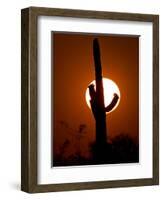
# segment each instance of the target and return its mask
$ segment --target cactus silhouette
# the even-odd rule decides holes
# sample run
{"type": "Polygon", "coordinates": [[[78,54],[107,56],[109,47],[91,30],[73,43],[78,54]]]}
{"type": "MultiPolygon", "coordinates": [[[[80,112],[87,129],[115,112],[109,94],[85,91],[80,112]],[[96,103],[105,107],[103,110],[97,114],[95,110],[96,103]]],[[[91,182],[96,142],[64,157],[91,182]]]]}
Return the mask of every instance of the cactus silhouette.
{"type": "Polygon", "coordinates": [[[115,93],[113,97],[112,102],[106,107],[105,108],[104,101],[103,83],[102,78],[102,70],[100,53],[100,49],[99,45],[98,40],[96,37],[93,41],[93,52],[95,71],[95,78],[96,90],[94,84],[89,85],[88,88],[89,88],[90,100],[91,108],[95,119],[96,125],[96,144],[100,146],[102,146],[106,144],[107,143],[106,124],[106,112],[108,112],[112,110],[116,104],[119,98],[119,96],[115,93]]]}

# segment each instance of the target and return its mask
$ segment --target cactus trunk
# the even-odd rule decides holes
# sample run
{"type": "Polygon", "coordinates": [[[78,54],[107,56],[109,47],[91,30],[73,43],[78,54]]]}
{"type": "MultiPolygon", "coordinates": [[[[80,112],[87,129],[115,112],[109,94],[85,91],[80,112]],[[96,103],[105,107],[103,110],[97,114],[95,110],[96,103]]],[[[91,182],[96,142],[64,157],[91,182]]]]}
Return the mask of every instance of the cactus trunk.
{"type": "Polygon", "coordinates": [[[92,112],[93,112],[96,124],[96,144],[102,146],[100,145],[106,144],[107,140],[106,127],[106,114],[104,102],[103,82],[102,79],[102,70],[100,56],[100,51],[99,44],[97,39],[94,39],[93,44],[93,51],[95,70],[95,75],[96,91],[93,85],[91,85],[89,86],[89,90],[91,98],[90,102],[91,104],[92,112]]]}

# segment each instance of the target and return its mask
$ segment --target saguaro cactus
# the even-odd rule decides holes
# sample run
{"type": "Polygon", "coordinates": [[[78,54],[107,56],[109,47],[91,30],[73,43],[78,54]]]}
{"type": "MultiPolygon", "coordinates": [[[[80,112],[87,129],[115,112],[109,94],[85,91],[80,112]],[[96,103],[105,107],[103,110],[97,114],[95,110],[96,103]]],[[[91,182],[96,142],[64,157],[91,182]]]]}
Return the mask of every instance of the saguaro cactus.
{"type": "Polygon", "coordinates": [[[114,96],[112,102],[106,107],[105,108],[104,101],[103,83],[102,78],[102,70],[100,54],[100,50],[99,46],[98,39],[94,39],[93,42],[93,53],[95,69],[95,78],[96,90],[94,84],[89,85],[89,93],[91,98],[90,102],[92,111],[95,119],[96,125],[96,144],[100,146],[103,145],[105,145],[107,142],[106,123],[106,112],[107,112],[111,111],[116,104],[119,98],[117,94],[114,94],[114,96]]]}

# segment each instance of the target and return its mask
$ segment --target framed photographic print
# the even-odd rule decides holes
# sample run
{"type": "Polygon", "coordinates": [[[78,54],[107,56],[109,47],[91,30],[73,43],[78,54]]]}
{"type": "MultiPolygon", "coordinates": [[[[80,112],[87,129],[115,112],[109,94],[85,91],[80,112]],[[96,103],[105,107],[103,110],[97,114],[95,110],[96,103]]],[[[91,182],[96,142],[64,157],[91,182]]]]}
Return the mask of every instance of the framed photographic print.
{"type": "Polygon", "coordinates": [[[22,85],[21,92],[22,96],[21,151],[21,187],[23,191],[31,193],[73,190],[155,185],[159,185],[159,19],[159,15],[104,12],[48,8],[31,7],[22,10],[21,15],[22,68],[22,85]]]}

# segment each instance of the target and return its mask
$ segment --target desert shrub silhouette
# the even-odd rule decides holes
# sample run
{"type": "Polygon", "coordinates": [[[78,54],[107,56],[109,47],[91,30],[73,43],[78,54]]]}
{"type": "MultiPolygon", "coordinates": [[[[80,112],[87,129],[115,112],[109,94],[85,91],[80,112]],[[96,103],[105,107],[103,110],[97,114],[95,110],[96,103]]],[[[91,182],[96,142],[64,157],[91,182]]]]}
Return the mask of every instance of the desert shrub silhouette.
{"type": "Polygon", "coordinates": [[[68,151],[68,148],[72,145],[70,141],[66,139],[61,146],[59,154],[54,157],[53,164],[55,166],[68,166],[89,165],[107,164],[134,163],[139,162],[139,146],[130,135],[125,133],[121,133],[113,138],[110,142],[108,142],[104,145],[100,145],[95,142],[91,143],[90,144],[89,150],[90,150],[89,154],[90,156],[89,157],[85,157],[85,156],[81,154],[80,148],[82,147],[78,146],[75,152],[69,156],[65,156],[66,151],[68,151]]]}
{"type": "Polygon", "coordinates": [[[106,164],[113,163],[111,164],[118,163],[128,163],[139,162],[139,146],[129,135],[129,134],[122,133],[113,138],[112,141],[109,142],[102,146],[99,146],[95,143],[91,144],[90,149],[92,157],[92,162],[98,164],[106,164]]]}

